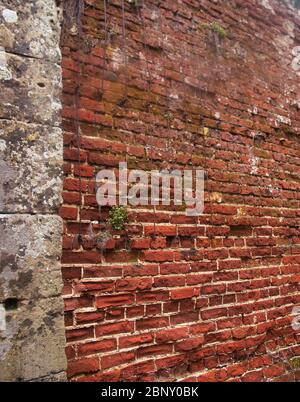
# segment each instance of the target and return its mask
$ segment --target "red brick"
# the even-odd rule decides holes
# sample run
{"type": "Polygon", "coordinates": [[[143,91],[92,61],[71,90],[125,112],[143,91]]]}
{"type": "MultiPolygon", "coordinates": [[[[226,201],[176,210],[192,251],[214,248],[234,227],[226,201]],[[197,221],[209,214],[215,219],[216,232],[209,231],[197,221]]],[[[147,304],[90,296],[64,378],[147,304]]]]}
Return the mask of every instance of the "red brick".
{"type": "Polygon", "coordinates": [[[60,208],[59,212],[61,217],[65,219],[72,220],[76,220],[78,215],[78,211],[77,207],[64,206],[60,208]]]}
{"type": "Polygon", "coordinates": [[[165,236],[170,236],[172,237],[177,235],[177,230],[176,226],[155,226],[157,227],[151,226],[147,226],[144,228],[144,232],[146,236],[150,235],[165,236]]]}
{"type": "Polygon", "coordinates": [[[123,337],[119,339],[119,344],[120,348],[127,348],[135,346],[140,346],[138,345],[150,343],[153,341],[153,335],[151,334],[144,334],[142,335],[133,336],[127,337],[123,337]]]}
{"type": "Polygon", "coordinates": [[[200,336],[196,338],[191,338],[187,340],[180,342],[178,342],[175,346],[175,350],[179,352],[188,351],[199,348],[203,343],[204,345],[204,336],[200,336]]]}
{"type": "Polygon", "coordinates": [[[178,329],[174,329],[162,331],[156,333],[155,338],[157,343],[171,342],[186,338],[188,335],[188,328],[176,328],[178,329]]]}
{"type": "Polygon", "coordinates": [[[197,312],[184,313],[176,314],[177,315],[172,315],[170,318],[171,325],[176,325],[191,322],[198,321],[199,319],[199,312],[195,311],[197,312]]]}
{"type": "Polygon", "coordinates": [[[133,332],[134,327],[133,322],[125,321],[121,321],[123,322],[119,322],[108,324],[100,325],[95,328],[96,337],[100,337],[113,334],[118,334],[122,333],[133,332]]]}
{"type": "Polygon", "coordinates": [[[120,353],[108,356],[105,356],[101,358],[101,365],[103,369],[106,369],[114,367],[128,363],[135,359],[135,353],[133,352],[123,352],[125,353],[120,353]]]}
{"type": "Polygon", "coordinates": [[[160,271],[162,275],[178,274],[182,274],[187,273],[190,271],[190,265],[188,264],[183,264],[179,263],[181,264],[163,264],[160,271]]]}
{"type": "Polygon", "coordinates": [[[119,291],[141,291],[149,289],[151,289],[152,285],[152,279],[148,278],[144,278],[140,279],[126,279],[118,280],[116,283],[116,290],[119,291]]]}
{"type": "Polygon", "coordinates": [[[100,322],[104,320],[105,314],[104,312],[88,312],[84,313],[76,313],[76,321],[78,324],[89,323],[95,323],[100,322]]]}
{"type": "Polygon", "coordinates": [[[68,342],[81,340],[93,338],[94,336],[94,328],[92,327],[88,328],[87,328],[68,330],[66,332],[66,338],[68,342]]]}
{"type": "Polygon", "coordinates": [[[139,348],[137,351],[137,356],[138,358],[142,358],[147,356],[152,357],[150,356],[161,355],[171,354],[173,349],[173,346],[170,344],[166,344],[164,345],[153,345],[139,348]]]}
{"type": "Polygon", "coordinates": [[[263,373],[265,377],[270,379],[273,378],[278,377],[284,374],[285,372],[285,368],[281,366],[277,365],[278,366],[273,366],[265,368],[263,371],[263,373]]]}
{"type": "Polygon", "coordinates": [[[204,320],[225,317],[227,316],[228,312],[226,308],[219,308],[217,309],[213,309],[200,312],[203,319],[204,320]]]}
{"type": "Polygon", "coordinates": [[[152,316],[160,315],[162,311],[162,304],[154,304],[146,306],[146,308],[145,315],[149,317],[152,316]]]}
{"type": "Polygon", "coordinates": [[[155,278],[154,281],[154,287],[173,287],[184,286],[186,281],[185,277],[179,276],[174,276],[170,277],[163,277],[155,278]]]}
{"type": "Polygon", "coordinates": [[[199,289],[191,288],[183,288],[179,289],[173,290],[169,293],[171,293],[171,299],[174,300],[187,299],[192,298],[196,296],[199,296],[199,289]]]}
{"type": "Polygon", "coordinates": [[[169,325],[169,321],[168,317],[158,317],[156,318],[147,318],[140,320],[139,320],[136,322],[136,326],[137,330],[145,330],[158,328],[165,327],[169,325]]]}
{"type": "Polygon", "coordinates": [[[139,317],[144,315],[144,306],[135,306],[131,307],[127,307],[126,310],[126,314],[127,318],[139,317]]]}
{"type": "Polygon", "coordinates": [[[77,309],[78,308],[93,307],[94,305],[94,299],[92,296],[88,295],[86,296],[77,297],[65,299],[65,311],[72,311],[77,309]]]}
{"type": "Polygon", "coordinates": [[[149,249],[151,244],[151,240],[146,238],[141,238],[139,239],[134,239],[131,243],[131,248],[134,249],[149,249]]]}
{"type": "Polygon", "coordinates": [[[151,303],[160,301],[164,301],[169,300],[169,291],[159,290],[158,291],[154,291],[142,292],[137,294],[136,301],[138,304],[141,303],[151,303]]]}
{"type": "Polygon", "coordinates": [[[81,276],[82,272],[81,268],[75,267],[63,267],[62,272],[63,279],[68,280],[81,279],[81,276]]]}
{"type": "Polygon", "coordinates": [[[199,323],[201,324],[192,325],[190,328],[190,333],[194,335],[200,334],[204,334],[210,332],[214,332],[216,325],[215,323],[199,323]]]}
{"type": "Polygon", "coordinates": [[[85,358],[87,359],[82,359],[69,362],[68,367],[67,373],[69,378],[74,376],[76,375],[89,373],[96,372],[100,369],[99,362],[99,358],[85,358]]]}
{"type": "Polygon", "coordinates": [[[98,382],[96,383],[103,382],[116,382],[120,381],[120,374],[121,376],[120,370],[112,370],[114,371],[109,371],[104,373],[100,373],[93,375],[85,375],[84,377],[80,377],[76,380],[79,382],[98,382]]]}
{"type": "Polygon", "coordinates": [[[173,261],[174,259],[174,252],[172,251],[155,251],[149,250],[151,251],[147,251],[143,252],[143,259],[144,257],[145,261],[154,262],[160,262],[173,261]]]}
{"type": "Polygon", "coordinates": [[[116,306],[120,306],[129,305],[133,303],[134,299],[134,295],[130,294],[126,294],[122,295],[103,296],[96,298],[96,307],[99,308],[111,307],[116,306]]]}
{"type": "Polygon", "coordinates": [[[176,356],[168,357],[156,360],[156,367],[159,369],[163,369],[181,365],[184,364],[185,360],[185,355],[178,355],[176,356]]]}
{"type": "Polygon", "coordinates": [[[190,236],[194,237],[199,236],[204,236],[205,234],[205,227],[190,227],[184,226],[178,228],[178,235],[181,236],[190,236]]]}
{"type": "Polygon", "coordinates": [[[78,345],[78,355],[81,356],[89,355],[98,354],[102,352],[106,352],[114,350],[117,348],[117,343],[115,339],[108,339],[102,341],[83,344],[78,345]]]}
{"type": "Polygon", "coordinates": [[[243,382],[262,382],[264,380],[263,373],[260,371],[253,371],[255,372],[251,372],[247,373],[241,378],[243,382]]]}
{"type": "Polygon", "coordinates": [[[129,365],[122,370],[122,378],[126,380],[131,379],[140,374],[149,373],[155,372],[155,367],[154,362],[151,360],[132,365],[129,365]]]}

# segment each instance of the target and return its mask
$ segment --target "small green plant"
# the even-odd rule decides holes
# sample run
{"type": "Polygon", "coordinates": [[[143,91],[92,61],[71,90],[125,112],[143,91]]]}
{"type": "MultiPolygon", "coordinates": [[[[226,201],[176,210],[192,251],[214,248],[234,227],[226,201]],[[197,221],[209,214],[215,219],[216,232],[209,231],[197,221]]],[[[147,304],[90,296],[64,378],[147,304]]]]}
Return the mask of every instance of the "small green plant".
{"type": "Polygon", "coordinates": [[[218,35],[220,37],[218,38],[225,39],[228,35],[228,34],[224,27],[223,27],[216,21],[215,21],[211,23],[205,23],[201,25],[202,29],[206,30],[206,31],[208,30],[218,35]]]}
{"type": "Polygon", "coordinates": [[[109,213],[109,223],[115,231],[116,230],[123,230],[125,226],[125,224],[128,220],[128,213],[126,207],[122,207],[114,206],[109,213]]]}

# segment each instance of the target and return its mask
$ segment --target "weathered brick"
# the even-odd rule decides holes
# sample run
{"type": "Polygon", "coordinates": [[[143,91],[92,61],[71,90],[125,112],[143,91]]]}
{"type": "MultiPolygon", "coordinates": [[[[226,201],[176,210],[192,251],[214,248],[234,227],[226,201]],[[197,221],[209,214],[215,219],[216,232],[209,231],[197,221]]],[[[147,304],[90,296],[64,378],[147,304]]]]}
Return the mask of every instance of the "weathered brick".
{"type": "Polygon", "coordinates": [[[115,339],[111,339],[107,340],[102,341],[83,344],[78,345],[78,355],[81,356],[98,354],[102,352],[106,352],[114,350],[117,348],[117,343],[115,339]]]}
{"type": "Polygon", "coordinates": [[[133,303],[134,299],[134,295],[130,294],[125,294],[121,295],[103,296],[96,298],[96,307],[99,308],[111,307],[116,306],[120,306],[129,305],[133,303]]]}
{"type": "Polygon", "coordinates": [[[123,337],[119,339],[119,344],[120,348],[128,348],[133,346],[137,346],[143,344],[151,343],[153,340],[153,335],[151,334],[144,334],[142,335],[133,336],[127,337],[123,337]]]}
{"type": "Polygon", "coordinates": [[[122,353],[118,353],[113,355],[101,357],[101,366],[105,369],[111,368],[114,367],[128,363],[134,360],[135,358],[135,353],[133,352],[126,352],[122,353]]]}
{"type": "Polygon", "coordinates": [[[134,327],[133,322],[125,321],[121,321],[123,322],[119,322],[108,324],[100,325],[95,328],[96,337],[107,336],[105,335],[116,334],[125,333],[129,332],[133,332],[134,327]]]}
{"type": "Polygon", "coordinates": [[[199,289],[193,288],[182,288],[180,289],[172,290],[170,293],[172,301],[173,300],[188,299],[199,295],[199,289]]]}
{"type": "Polygon", "coordinates": [[[176,351],[182,352],[183,351],[190,351],[199,348],[199,346],[203,344],[204,342],[204,336],[200,336],[196,338],[191,338],[187,340],[180,342],[178,342],[175,346],[176,351]]]}
{"type": "Polygon", "coordinates": [[[178,328],[176,329],[166,330],[158,332],[155,336],[157,344],[158,343],[171,342],[186,338],[188,336],[188,332],[189,332],[188,328],[178,328]]]}
{"type": "Polygon", "coordinates": [[[140,320],[139,319],[136,323],[136,326],[138,330],[146,330],[164,327],[166,327],[169,325],[169,321],[168,317],[158,317],[156,318],[147,318],[140,320]]]}

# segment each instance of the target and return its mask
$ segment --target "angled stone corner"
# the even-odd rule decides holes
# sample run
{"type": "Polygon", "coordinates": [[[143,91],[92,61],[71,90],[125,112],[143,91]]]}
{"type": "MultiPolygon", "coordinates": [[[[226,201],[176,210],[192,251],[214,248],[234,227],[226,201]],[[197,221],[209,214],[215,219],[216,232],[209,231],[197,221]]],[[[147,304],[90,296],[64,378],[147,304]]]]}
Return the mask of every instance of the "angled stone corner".
{"type": "Polygon", "coordinates": [[[0,110],[0,311],[0,381],[64,381],[66,367],[61,268],[60,266],[62,223],[57,214],[61,202],[62,180],[62,136],[60,112],[61,108],[61,56],[59,47],[61,11],[54,0],[29,0],[25,2],[14,0],[0,0],[0,88],[2,99],[0,110]]]}

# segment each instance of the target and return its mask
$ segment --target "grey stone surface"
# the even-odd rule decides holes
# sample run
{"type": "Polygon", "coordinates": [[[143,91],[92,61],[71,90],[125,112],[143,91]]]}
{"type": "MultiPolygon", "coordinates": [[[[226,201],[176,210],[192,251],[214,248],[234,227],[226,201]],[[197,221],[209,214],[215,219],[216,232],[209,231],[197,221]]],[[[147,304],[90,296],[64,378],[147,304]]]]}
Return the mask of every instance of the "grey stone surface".
{"type": "Polygon", "coordinates": [[[63,318],[63,301],[61,295],[62,283],[60,265],[62,224],[60,218],[54,215],[40,215],[12,214],[14,215],[0,215],[0,231],[1,235],[0,258],[0,303],[2,314],[0,318],[0,381],[26,381],[38,379],[45,376],[44,380],[59,381],[63,379],[66,366],[65,348],[65,334],[63,318]],[[57,373],[61,374],[57,378],[57,373]]]}
{"type": "Polygon", "coordinates": [[[6,312],[6,330],[0,332],[0,381],[27,381],[34,380],[45,377],[43,381],[59,381],[65,378],[63,373],[66,365],[66,359],[64,351],[65,336],[63,322],[61,318],[62,305],[62,301],[61,297],[19,301],[18,309],[6,312]],[[61,373],[58,379],[57,373],[61,373]]]}
{"type": "Polygon", "coordinates": [[[32,382],[66,382],[66,374],[65,372],[61,372],[59,373],[54,373],[48,376],[43,377],[41,378],[29,380],[32,382]]]}
{"type": "Polygon", "coordinates": [[[0,215],[0,231],[1,235],[0,254],[0,302],[8,298],[13,298],[31,300],[56,296],[61,295],[62,282],[60,268],[62,223],[60,217],[53,215],[14,215],[0,215]]]}
{"type": "Polygon", "coordinates": [[[61,122],[61,103],[60,99],[61,93],[61,67],[48,61],[23,57],[9,53],[2,48],[0,51],[0,89],[1,97],[4,101],[0,104],[0,118],[5,119],[44,124],[54,126],[60,126],[61,122]]]}
{"type": "Polygon", "coordinates": [[[52,0],[1,0],[0,5],[0,43],[7,51],[19,54],[37,58],[50,60],[56,62],[60,62],[61,54],[59,46],[60,34],[60,11],[57,7],[56,1],[52,0]]]}
{"type": "Polygon", "coordinates": [[[51,128],[34,124],[28,124],[15,121],[1,120],[0,126],[0,213],[14,212],[29,213],[35,212],[40,213],[56,212],[61,202],[63,145],[62,142],[62,131],[59,127],[51,128]]]}
{"type": "Polygon", "coordinates": [[[60,112],[61,108],[61,56],[59,48],[61,11],[56,0],[0,0],[0,91],[1,95],[0,114],[0,381],[64,381],[66,377],[65,335],[63,315],[62,282],[60,264],[62,223],[56,212],[60,204],[62,181],[62,137],[60,112]]]}

